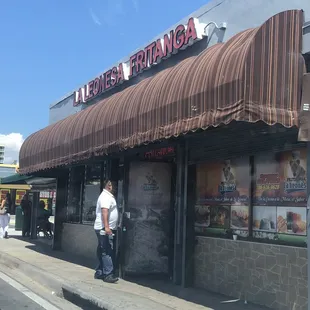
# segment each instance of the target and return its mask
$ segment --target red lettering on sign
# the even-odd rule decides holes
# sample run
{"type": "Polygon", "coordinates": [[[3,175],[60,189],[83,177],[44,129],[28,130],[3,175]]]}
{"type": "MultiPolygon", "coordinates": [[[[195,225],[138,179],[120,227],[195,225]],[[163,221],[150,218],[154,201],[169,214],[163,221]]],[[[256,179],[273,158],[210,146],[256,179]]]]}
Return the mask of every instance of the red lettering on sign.
{"type": "Polygon", "coordinates": [[[185,35],[184,33],[185,29],[184,25],[180,25],[176,28],[173,43],[174,49],[178,50],[178,49],[182,48],[185,42],[185,35]]]}
{"type": "Polygon", "coordinates": [[[126,79],[130,78],[156,63],[160,62],[161,59],[169,57],[173,53],[175,53],[189,44],[202,37],[203,33],[197,34],[194,17],[188,20],[187,26],[181,25],[177,26],[175,30],[171,30],[169,34],[165,34],[162,39],[158,39],[154,42],[151,43],[142,50],[131,56],[126,64],[130,65],[124,73],[125,70],[122,63],[108,70],[104,73],[79,89],[74,95],[74,106],[86,102],[96,96],[113,87],[118,85],[126,79]]]}
{"type": "Polygon", "coordinates": [[[156,43],[154,55],[154,62],[157,62],[159,57],[160,60],[161,58],[162,60],[163,54],[163,53],[161,41],[159,38],[156,43]]]}

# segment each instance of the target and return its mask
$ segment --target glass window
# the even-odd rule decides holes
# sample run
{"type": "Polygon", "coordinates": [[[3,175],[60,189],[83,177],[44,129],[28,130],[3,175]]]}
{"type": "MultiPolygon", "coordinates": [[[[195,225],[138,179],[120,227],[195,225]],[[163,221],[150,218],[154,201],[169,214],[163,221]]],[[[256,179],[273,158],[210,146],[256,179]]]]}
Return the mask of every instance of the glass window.
{"type": "Polygon", "coordinates": [[[68,191],[67,210],[67,221],[77,223],[81,222],[82,195],[83,193],[82,189],[84,180],[85,166],[80,166],[76,167],[72,167],[70,170],[69,177],[68,191]]]}
{"type": "Polygon", "coordinates": [[[96,213],[96,208],[97,200],[100,194],[101,169],[101,164],[94,164],[92,165],[87,165],[86,168],[85,180],[84,193],[83,198],[84,196],[83,207],[83,214],[82,219],[83,223],[92,223],[95,221],[96,213]]]}
{"type": "Polygon", "coordinates": [[[233,233],[243,236],[248,236],[249,220],[250,186],[250,172],[249,157],[205,163],[197,165],[196,176],[196,199],[195,212],[196,216],[195,229],[196,233],[201,234],[226,234],[227,230],[231,229],[233,233]]]}

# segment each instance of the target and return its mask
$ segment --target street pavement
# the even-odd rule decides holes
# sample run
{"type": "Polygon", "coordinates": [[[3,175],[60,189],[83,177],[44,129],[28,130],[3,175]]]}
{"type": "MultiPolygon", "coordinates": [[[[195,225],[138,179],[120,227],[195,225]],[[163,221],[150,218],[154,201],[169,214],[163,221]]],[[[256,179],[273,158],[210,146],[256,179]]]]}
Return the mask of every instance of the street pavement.
{"type": "MultiPolygon", "coordinates": [[[[89,261],[79,261],[76,256],[64,252],[52,251],[50,247],[35,240],[21,238],[20,233],[10,229],[9,233],[10,239],[0,239],[0,270],[5,273],[10,272],[9,276],[16,279],[23,274],[33,281],[38,283],[47,290],[46,299],[53,293],[58,296],[63,297],[80,307],[86,303],[83,309],[130,310],[201,310],[261,310],[266,308],[251,304],[241,300],[237,300],[203,290],[189,288],[185,289],[172,284],[162,282],[156,284],[151,279],[149,283],[137,283],[121,280],[117,284],[111,285],[93,278],[94,271],[89,261]],[[96,306],[92,309],[91,305],[96,306]]],[[[30,282],[26,279],[23,284],[30,282]]],[[[62,309],[68,310],[68,306],[62,309]]]]}
{"type": "Polygon", "coordinates": [[[39,310],[43,310],[44,308],[39,305],[34,301],[16,288],[15,288],[3,280],[0,273],[0,309],[3,310],[9,310],[26,309],[39,310]]]}

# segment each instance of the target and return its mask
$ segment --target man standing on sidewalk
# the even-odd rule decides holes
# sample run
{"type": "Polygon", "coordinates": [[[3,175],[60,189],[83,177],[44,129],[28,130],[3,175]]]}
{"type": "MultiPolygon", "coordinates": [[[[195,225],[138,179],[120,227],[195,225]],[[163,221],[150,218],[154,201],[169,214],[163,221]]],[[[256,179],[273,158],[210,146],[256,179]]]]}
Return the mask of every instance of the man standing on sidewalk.
{"type": "Polygon", "coordinates": [[[97,252],[97,256],[99,261],[99,265],[96,269],[95,276],[96,279],[102,279],[106,282],[110,283],[114,283],[118,281],[118,280],[113,273],[114,269],[112,257],[113,257],[113,237],[116,231],[118,223],[118,211],[116,201],[112,193],[113,188],[110,180],[106,180],[108,181],[104,181],[104,188],[98,199],[96,209],[96,219],[94,224],[94,228],[97,236],[98,241],[97,252]]]}

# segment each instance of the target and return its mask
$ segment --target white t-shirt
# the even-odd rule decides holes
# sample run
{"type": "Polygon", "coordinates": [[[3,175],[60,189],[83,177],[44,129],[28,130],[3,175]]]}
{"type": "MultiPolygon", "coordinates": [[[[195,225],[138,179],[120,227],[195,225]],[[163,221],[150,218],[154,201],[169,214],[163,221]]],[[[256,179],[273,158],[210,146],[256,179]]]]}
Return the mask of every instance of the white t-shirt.
{"type": "Polygon", "coordinates": [[[114,197],[110,192],[104,189],[100,195],[97,201],[96,212],[96,219],[94,225],[94,229],[96,230],[100,230],[104,228],[104,225],[102,217],[102,208],[105,208],[109,210],[109,228],[113,230],[117,229],[118,221],[118,211],[115,198],[114,197]]]}

